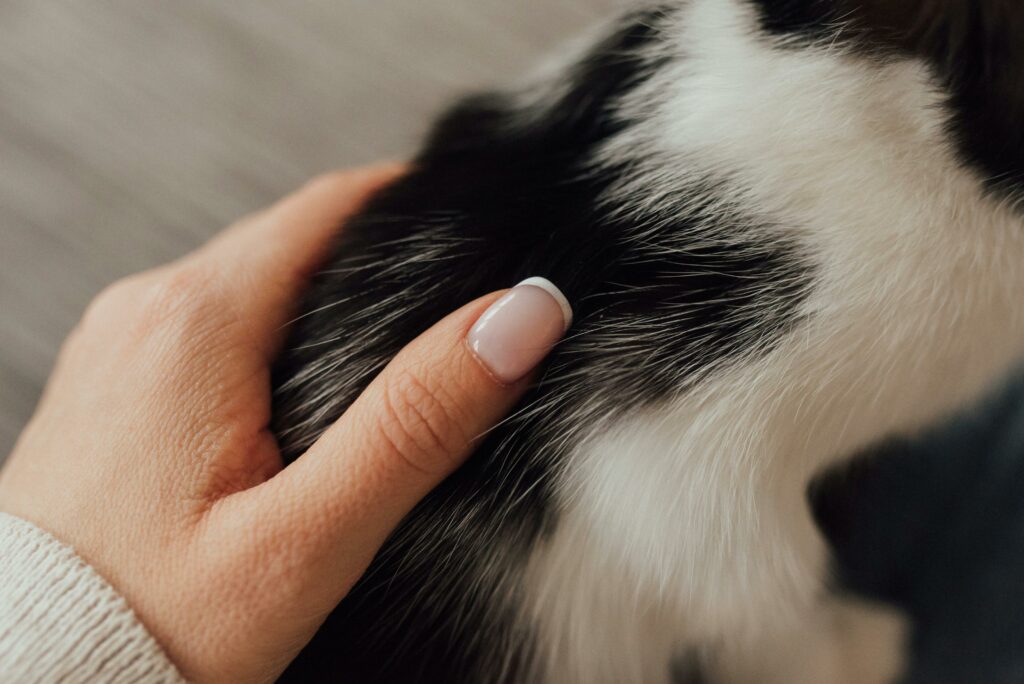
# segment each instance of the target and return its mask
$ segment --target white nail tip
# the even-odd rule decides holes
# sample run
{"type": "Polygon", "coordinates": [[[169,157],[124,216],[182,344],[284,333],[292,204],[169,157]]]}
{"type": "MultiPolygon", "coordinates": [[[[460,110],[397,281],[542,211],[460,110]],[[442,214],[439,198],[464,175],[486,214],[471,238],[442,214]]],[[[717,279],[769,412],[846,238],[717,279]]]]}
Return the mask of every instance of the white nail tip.
{"type": "Polygon", "coordinates": [[[548,293],[556,302],[559,306],[562,312],[565,331],[570,328],[573,321],[573,310],[568,300],[557,286],[547,279],[542,277],[531,277],[519,283],[516,287],[527,286],[531,286],[539,288],[548,293]]]}

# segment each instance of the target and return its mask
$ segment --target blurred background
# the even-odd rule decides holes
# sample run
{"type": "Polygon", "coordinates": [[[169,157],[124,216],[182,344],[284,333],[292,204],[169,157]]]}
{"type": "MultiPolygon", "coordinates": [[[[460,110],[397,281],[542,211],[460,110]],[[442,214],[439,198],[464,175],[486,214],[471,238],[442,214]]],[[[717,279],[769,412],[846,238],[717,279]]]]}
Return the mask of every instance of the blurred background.
{"type": "Polygon", "coordinates": [[[604,17],[628,0],[279,0],[251,3],[204,0],[104,0],[1,0],[0,5],[0,462],[6,455],[33,408],[59,346],[91,297],[110,281],[180,256],[241,215],[262,207],[318,172],[389,158],[409,157],[435,114],[460,93],[505,83],[525,72],[553,46],[604,17]]]}
{"type": "MultiPolygon", "coordinates": [[[[0,463],[31,413],[59,346],[91,297],[116,278],[179,257],[243,214],[264,206],[318,172],[384,159],[409,157],[435,114],[459,93],[509,82],[526,71],[554,46],[633,0],[271,0],[259,4],[206,0],[104,0],[0,0],[0,463]]],[[[907,684],[1024,683],[1024,383],[1016,381],[974,411],[918,440],[887,444],[888,459],[868,460],[830,478],[818,500],[819,515],[837,546],[845,585],[903,606],[914,619],[914,665],[907,684]]]]}

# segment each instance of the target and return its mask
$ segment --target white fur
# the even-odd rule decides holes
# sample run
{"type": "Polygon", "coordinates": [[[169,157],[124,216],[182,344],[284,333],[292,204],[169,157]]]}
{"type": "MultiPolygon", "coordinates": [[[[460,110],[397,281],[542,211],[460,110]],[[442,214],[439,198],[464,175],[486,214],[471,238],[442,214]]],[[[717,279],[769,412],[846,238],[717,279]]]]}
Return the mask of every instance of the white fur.
{"type": "MultiPolygon", "coordinates": [[[[689,645],[722,646],[753,660],[769,658],[789,632],[795,637],[831,608],[819,606],[827,554],[805,504],[805,488],[814,474],[891,433],[913,433],[968,402],[1007,371],[1024,350],[1024,321],[1018,295],[1024,291],[1024,221],[1006,205],[985,194],[978,176],[958,162],[944,132],[943,96],[923,64],[913,61],[869,62],[834,47],[788,50],[759,33],[750,7],[739,0],[694,0],[682,15],[676,48],[687,57],[660,74],[625,106],[645,121],[603,151],[608,160],[634,159],[642,174],[622,195],[636,207],[672,201],[673,190],[704,174],[721,178],[753,214],[771,217],[777,234],[798,238],[817,270],[802,322],[768,355],[730,365],[679,402],[635,416],[596,436],[577,451],[559,486],[560,526],[531,560],[525,580],[526,618],[539,629],[538,679],[558,684],[667,682],[668,662],[689,645]]],[[[817,682],[839,681],[841,666],[832,671],[817,682]]]]}

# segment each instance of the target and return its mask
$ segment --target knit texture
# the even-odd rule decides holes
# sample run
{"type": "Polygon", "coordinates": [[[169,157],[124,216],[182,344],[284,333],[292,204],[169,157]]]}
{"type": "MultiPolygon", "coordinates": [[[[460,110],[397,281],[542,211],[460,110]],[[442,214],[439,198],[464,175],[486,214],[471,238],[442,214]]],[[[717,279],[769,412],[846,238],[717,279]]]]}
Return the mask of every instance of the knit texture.
{"type": "Polygon", "coordinates": [[[182,684],[183,679],[122,597],[69,547],[35,526],[12,516],[0,513],[0,682],[22,684],[61,682],[65,684],[107,684],[137,682],[160,684],[182,684]]]}

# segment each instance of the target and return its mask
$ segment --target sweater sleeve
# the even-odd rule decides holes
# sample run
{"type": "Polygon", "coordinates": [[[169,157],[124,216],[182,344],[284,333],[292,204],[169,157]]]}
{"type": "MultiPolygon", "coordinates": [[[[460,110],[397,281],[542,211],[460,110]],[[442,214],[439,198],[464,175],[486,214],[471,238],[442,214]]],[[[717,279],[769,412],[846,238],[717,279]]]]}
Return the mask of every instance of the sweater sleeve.
{"type": "Polygon", "coordinates": [[[122,597],[71,549],[44,531],[23,520],[0,513],[0,682],[31,684],[60,681],[69,684],[115,684],[128,683],[183,684],[183,679],[122,597]]]}

